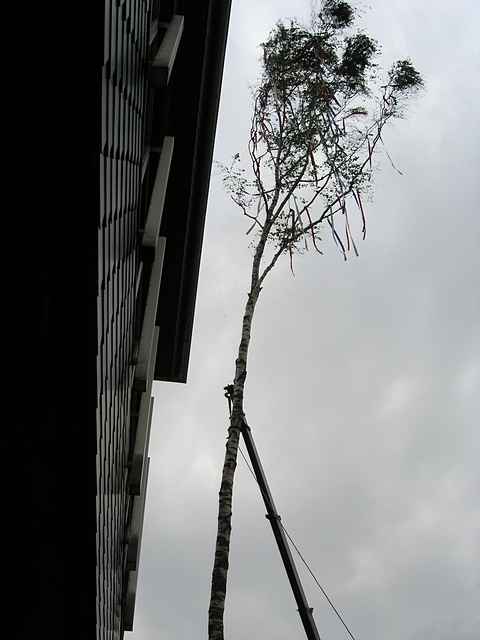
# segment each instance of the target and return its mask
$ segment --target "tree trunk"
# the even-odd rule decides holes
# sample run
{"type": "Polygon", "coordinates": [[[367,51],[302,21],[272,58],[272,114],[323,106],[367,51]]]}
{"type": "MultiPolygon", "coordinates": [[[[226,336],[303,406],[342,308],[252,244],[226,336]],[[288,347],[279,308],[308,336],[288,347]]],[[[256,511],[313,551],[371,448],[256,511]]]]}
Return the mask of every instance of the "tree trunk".
{"type": "Polygon", "coordinates": [[[219,498],[218,524],[214,564],[212,575],[211,594],[208,616],[208,633],[209,640],[224,640],[224,627],[223,622],[229,562],[229,556],[231,528],[233,486],[243,413],[243,402],[244,386],[247,372],[246,367],[253,315],[260,290],[256,282],[257,278],[253,277],[251,290],[249,294],[243,318],[242,331],[235,371],[232,412],[230,421],[219,498]]]}

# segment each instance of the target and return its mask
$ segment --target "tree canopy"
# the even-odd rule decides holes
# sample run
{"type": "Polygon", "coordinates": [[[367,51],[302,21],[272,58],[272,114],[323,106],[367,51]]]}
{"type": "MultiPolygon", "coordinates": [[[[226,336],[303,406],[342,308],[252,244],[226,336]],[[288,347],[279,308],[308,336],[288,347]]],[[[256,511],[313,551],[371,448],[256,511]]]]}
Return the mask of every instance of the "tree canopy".
{"type": "Polygon", "coordinates": [[[356,247],[349,225],[348,212],[352,201],[362,217],[364,236],[366,229],[362,197],[368,189],[373,175],[372,157],[377,144],[382,141],[382,131],[389,119],[403,117],[406,100],[423,85],[422,78],[409,59],[397,60],[387,72],[383,82],[378,81],[378,58],[380,47],[375,40],[361,30],[354,30],[355,11],[349,3],[338,0],[325,0],[310,26],[305,26],[296,21],[278,22],[262,46],[262,75],[253,95],[253,111],[248,149],[250,164],[248,172],[237,153],[231,165],[223,167],[225,185],[235,202],[252,221],[249,232],[255,229],[276,247],[271,259],[279,252],[293,253],[307,249],[310,243],[319,251],[320,229],[327,223],[345,258],[348,250],[356,247]],[[343,217],[343,233],[338,232],[334,224],[337,212],[343,217]]]}

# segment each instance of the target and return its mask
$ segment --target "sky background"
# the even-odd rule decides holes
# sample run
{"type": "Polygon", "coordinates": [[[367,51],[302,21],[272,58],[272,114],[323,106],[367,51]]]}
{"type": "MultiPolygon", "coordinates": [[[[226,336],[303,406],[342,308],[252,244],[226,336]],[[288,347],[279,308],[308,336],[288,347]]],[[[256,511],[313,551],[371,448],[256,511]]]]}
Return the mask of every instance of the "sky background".
{"type": "MultiPolygon", "coordinates": [[[[477,640],[480,636],[480,464],[480,299],[478,277],[480,271],[479,140],[480,84],[479,1],[371,0],[362,25],[383,44],[383,63],[410,56],[424,77],[427,89],[411,104],[407,119],[390,126],[384,137],[391,155],[404,176],[397,175],[385,158],[380,158],[373,203],[369,203],[367,239],[359,242],[360,256],[345,263],[327,233],[323,246],[325,256],[309,253],[296,260],[294,279],[285,259],[266,282],[255,315],[244,405],[281,518],[358,640],[477,640]]],[[[224,194],[219,176],[212,174],[188,384],[154,383],[155,404],[150,443],[151,460],[133,640],[183,640],[207,637],[207,614],[216,529],[218,491],[228,422],[223,386],[232,380],[250,268],[246,220],[224,194]]],[[[257,487],[240,457],[234,496],[231,560],[225,619],[227,640],[265,639],[300,640],[305,636],[257,487]]],[[[250,121],[250,86],[258,76],[259,46],[278,19],[310,14],[309,0],[233,0],[215,152],[215,159],[227,162],[235,152],[244,153],[250,121]]],[[[339,640],[348,637],[312,580],[299,564],[299,572],[323,640],[339,640]]]]}

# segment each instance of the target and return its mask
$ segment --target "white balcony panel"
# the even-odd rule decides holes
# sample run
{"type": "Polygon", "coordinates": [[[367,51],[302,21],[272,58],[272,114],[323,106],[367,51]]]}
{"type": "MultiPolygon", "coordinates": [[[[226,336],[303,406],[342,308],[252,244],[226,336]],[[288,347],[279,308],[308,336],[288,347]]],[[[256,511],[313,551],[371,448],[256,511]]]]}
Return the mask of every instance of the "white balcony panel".
{"type": "Polygon", "coordinates": [[[123,616],[123,626],[126,631],[133,631],[133,625],[135,606],[138,575],[138,571],[131,571],[128,575],[128,580],[127,591],[123,616]]]}
{"type": "Polygon", "coordinates": [[[133,499],[133,506],[128,535],[127,566],[127,570],[133,571],[138,569],[138,564],[139,560],[144,517],[145,508],[149,466],[150,458],[145,459],[145,467],[142,480],[141,493],[133,499]]]}
{"type": "Polygon", "coordinates": [[[133,387],[138,389],[142,385],[142,389],[139,390],[144,392],[148,399],[151,394],[152,383],[154,374],[155,365],[159,336],[159,327],[155,325],[154,333],[154,337],[152,345],[152,354],[147,371],[146,380],[141,379],[137,378],[136,373],[137,370],[135,368],[135,375],[133,381],[133,387]]]}
{"type": "Polygon", "coordinates": [[[180,43],[184,26],[184,18],[180,15],[174,15],[167,27],[167,30],[160,45],[159,49],[152,63],[152,72],[151,77],[153,86],[158,87],[163,87],[167,85],[172,71],[176,56],[180,43]]]}
{"type": "Polygon", "coordinates": [[[154,397],[149,397],[146,393],[142,393],[134,446],[132,458],[132,463],[129,476],[129,490],[131,495],[139,495],[141,491],[142,482],[145,466],[144,462],[148,455],[148,447],[150,435],[154,397]]]}
{"type": "Polygon", "coordinates": [[[155,324],[162,272],[165,249],[165,238],[160,238],[158,244],[154,260],[151,271],[143,322],[138,352],[137,363],[135,373],[135,389],[139,391],[145,391],[147,387],[148,372],[151,366],[151,361],[156,359],[156,351],[153,347],[155,328],[155,324]]]}
{"type": "Polygon", "coordinates": [[[159,162],[156,174],[155,181],[144,230],[142,241],[143,246],[149,248],[156,248],[159,240],[159,234],[163,211],[170,169],[174,146],[174,138],[171,136],[166,136],[163,141],[159,162]]]}

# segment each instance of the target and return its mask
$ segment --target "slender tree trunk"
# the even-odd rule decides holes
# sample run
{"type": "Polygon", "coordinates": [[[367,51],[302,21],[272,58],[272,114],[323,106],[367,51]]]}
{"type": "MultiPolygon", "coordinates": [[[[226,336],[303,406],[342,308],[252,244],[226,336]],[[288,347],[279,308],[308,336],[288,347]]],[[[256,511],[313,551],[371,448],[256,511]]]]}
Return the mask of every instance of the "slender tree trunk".
{"type": "Polygon", "coordinates": [[[243,397],[248,353],[253,315],[260,290],[258,286],[258,276],[252,275],[252,284],[244,312],[241,337],[235,371],[232,412],[224,462],[219,498],[218,524],[214,564],[212,575],[211,596],[208,617],[208,628],[209,640],[224,640],[224,627],[223,622],[228,572],[231,529],[233,488],[237,457],[243,413],[243,397]]]}

